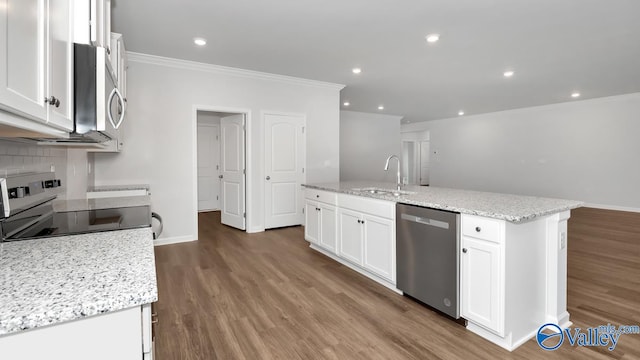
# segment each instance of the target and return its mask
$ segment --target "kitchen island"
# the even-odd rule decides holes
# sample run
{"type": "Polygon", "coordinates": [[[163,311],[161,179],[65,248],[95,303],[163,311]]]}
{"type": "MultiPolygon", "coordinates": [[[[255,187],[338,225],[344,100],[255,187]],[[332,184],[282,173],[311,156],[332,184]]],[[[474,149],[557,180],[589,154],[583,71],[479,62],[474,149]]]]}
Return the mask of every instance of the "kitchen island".
{"type": "Polygon", "coordinates": [[[460,274],[459,299],[461,317],[467,320],[467,329],[509,350],[513,350],[536,334],[540,326],[547,323],[554,323],[564,328],[571,325],[566,307],[567,222],[571,210],[583,205],[576,201],[432,187],[408,186],[397,192],[395,184],[366,182],[344,182],[305,185],[305,237],[314,249],[398,292],[396,288],[396,219],[395,204],[400,203],[452,212],[460,214],[458,254],[460,274]]]}
{"type": "Polygon", "coordinates": [[[157,287],[152,234],[151,227],[136,229],[0,243],[0,329],[0,353],[2,357],[27,359],[46,358],[85,359],[139,359],[151,353],[151,313],[150,304],[157,301],[157,287]]]}

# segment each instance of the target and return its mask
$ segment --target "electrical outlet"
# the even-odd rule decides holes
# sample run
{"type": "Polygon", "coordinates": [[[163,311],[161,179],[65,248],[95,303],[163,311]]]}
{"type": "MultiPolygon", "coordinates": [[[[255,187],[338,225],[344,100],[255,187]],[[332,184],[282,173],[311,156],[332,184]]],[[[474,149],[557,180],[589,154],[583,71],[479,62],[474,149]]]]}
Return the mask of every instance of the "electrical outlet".
{"type": "Polygon", "coordinates": [[[50,172],[55,172],[55,165],[51,165],[50,168],[50,172]]]}
{"type": "Polygon", "coordinates": [[[567,244],[567,233],[565,232],[561,232],[560,235],[560,248],[561,250],[566,248],[567,244]]]}

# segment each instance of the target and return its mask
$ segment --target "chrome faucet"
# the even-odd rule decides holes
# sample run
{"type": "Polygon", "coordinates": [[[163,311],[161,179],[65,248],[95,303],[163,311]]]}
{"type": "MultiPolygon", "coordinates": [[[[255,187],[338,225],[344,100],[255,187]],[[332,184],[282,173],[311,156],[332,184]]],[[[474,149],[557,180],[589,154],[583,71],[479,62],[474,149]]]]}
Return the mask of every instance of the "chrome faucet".
{"type": "Polygon", "coordinates": [[[389,167],[389,164],[391,159],[394,158],[396,159],[398,164],[397,171],[397,189],[398,191],[401,190],[401,178],[400,165],[400,161],[399,157],[395,155],[392,155],[387,158],[384,170],[387,171],[388,171],[389,167]]]}

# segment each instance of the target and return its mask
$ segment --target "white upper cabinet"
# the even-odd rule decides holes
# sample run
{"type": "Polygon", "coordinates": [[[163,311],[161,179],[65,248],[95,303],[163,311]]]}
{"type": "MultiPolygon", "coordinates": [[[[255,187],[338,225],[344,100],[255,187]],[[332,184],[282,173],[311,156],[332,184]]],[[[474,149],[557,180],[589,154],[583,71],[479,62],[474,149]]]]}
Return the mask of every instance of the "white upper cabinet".
{"type": "Polygon", "coordinates": [[[39,122],[60,130],[73,130],[72,112],[73,104],[73,59],[70,22],[71,10],[69,0],[48,1],[42,0],[0,0],[0,109],[39,122]]]}
{"type": "Polygon", "coordinates": [[[48,77],[49,81],[48,86],[50,96],[56,97],[55,104],[49,106],[48,122],[52,125],[69,130],[73,130],[73,121],[74,93],[73,74],[74,70],[73,51],[72,28],[70,22],[73,12],[71,5],[70,0],[57,0],[53,1],[49,1],[49,10],[48,14],[49,24],[48,49],[48,77]]]}
{"type": "Polygon", "coordinates": [[[115,33],[111,33],[111,49],[110,60],[112,65],[118,88],[126,101],[127,95],[127,88],[126,84],[127,78],[126,74],[128,66],[125,46],[122,34],[115,33]]]}
{"type": "Polygon", "coordinates": [[[107,53],[111,53],[111,0],[82,0],[74,2],[74,42],[84,44],[103,47],[107,49],[107,53]]]}

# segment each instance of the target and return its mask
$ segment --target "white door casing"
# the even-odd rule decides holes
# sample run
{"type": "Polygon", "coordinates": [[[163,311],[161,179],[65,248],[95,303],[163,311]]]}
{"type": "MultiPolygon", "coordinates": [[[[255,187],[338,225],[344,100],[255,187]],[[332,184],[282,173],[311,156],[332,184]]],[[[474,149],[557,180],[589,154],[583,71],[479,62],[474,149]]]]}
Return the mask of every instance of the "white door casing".
{"type": "Polygon", "coordinates": [[[221,173],[222,177],[221,182],[221,222],[226,225],[237,228],[242,230],[246,230],[245,211],[245,144],[244,115],[240,114],[221,118],[221,173]]]}
{"type": "Polygon", "coordinates": [[[218,125],[214,124],[203,124],[199,123],[197,130],[198,184],[198,211],[206,211],[217,210],[221,207],[219,202],[221,181],[219,177],[220,152],[219,129],[218,125]]]}
{"type": "Polygon", "coordinates": [[[265,178],[264,182],[265,196],[265,229],[302,224],[303,220],[302,184],[304,178],[305,154],[305,141],[304,134],[305,120],[304,116],[266,113],[264,117],[265,131],[265,178]]]}
{"type": "Polygon", "coordinates": [[[429,174],[430,162],[430,150],[429,141],[419,141],[420,153],[420,174],[419,179],[420,177],[419,185],[429,185],[430,178],[429,174]]]}

